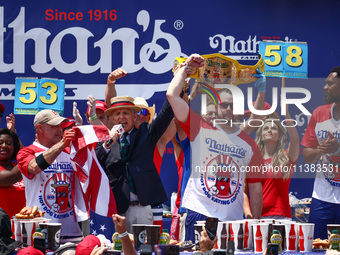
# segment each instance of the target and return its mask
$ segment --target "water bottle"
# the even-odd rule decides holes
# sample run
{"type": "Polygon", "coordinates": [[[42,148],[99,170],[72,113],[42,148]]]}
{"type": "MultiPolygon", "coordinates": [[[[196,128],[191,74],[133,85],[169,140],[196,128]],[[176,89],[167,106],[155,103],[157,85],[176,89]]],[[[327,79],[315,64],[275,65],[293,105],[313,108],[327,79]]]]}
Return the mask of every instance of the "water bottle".
{"type": "Polygon", "coordinates": [[[175,192],[173,192],[171,196],[171,212],[172,214],[175,207],[175,203],[177,198],[177,193],[175,192]]]}

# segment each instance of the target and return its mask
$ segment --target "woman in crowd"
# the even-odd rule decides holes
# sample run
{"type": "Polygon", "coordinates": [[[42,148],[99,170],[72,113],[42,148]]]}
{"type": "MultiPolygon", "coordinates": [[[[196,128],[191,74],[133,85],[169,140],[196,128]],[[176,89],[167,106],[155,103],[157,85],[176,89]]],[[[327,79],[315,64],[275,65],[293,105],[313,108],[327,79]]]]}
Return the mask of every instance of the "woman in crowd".
{"type": "Polygon", "coordinates": [[[6,128],[1,128],[0,131],[0,198],[0,207],[3,208],[10,217],[11,218],[22,209],[26,205],[25,194],[25,189],[21,174],[15,162],[16,156],[20,148],[20,142],[18,136],[13,131],[6,128]]]}
{"type": "Polygon", "coordinates": [[[257,130],[256,137],[256,141],[259,147],[264,160],[265,165],[267,168],[267,177],[263,185],[263,208],[261,218],[272,218],[283,219],[292,217],[289,201],[289,189],[290,179],[294,171],[299,154],[299,136],[297,130],[294,126],[294,122],[290,120],[291,118],[287,107],[285,119],[286,119],[285,123],[286,129],[279,120],[274,121],[270,119],[267,119],[262,127],[257,130]],[[288,147],[286,150],[287,136],[288,131],[289,139],[288,147]]]}

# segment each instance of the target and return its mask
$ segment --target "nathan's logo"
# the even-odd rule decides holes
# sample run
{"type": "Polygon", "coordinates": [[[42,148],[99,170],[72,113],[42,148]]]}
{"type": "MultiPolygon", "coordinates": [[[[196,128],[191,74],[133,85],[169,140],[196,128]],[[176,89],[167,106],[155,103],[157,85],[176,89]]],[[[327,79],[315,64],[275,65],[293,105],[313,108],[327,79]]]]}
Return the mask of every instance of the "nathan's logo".
{"type": "Polygon", "coordinates": [[[223,155],[218,155],[217,157],[213,158],[207,163],[206,168],[209,171],[201,171],[200,178],[201,185],[202,189],[206,196],[214,202],[225,205],[233,203],[241,191],[242,183],[240,183],[241,178],[240,174],[239,167],[233,160],[231,156],[223,155]],[[232,183],[237,185],[231,185],[232,183]]]}
{"type": "Polygon", "coordinates": [[[205,141],[208,146],[208,150],[218,153],[222,153],[226,154],[240,158],[244,158],[245,156],[246,150],[241,147],[236,145],[232,145],[230,146],[226,143],[217,143],[219,142],[211,138],[206,138],[205,141]]]}
{"type": "Polygon", "coordinates": [[[252,38],[251,34],[246,41],[242,40],[238,40],[233,36],[229,35],[225,36],[221,34],[218,34],[214,36],[209,38],[210,42],[210,47],[215,49],[219,47],[220,47],[219,53],[250,53],[257,54],[258,50],[258,45],[260,41],[257,41],[257,36],[253,36],[252,38]]]}
{"type": "Polygon", "coordinates": [[[38,74],[50,72],[54,67],[57,71],[65,74],[78,72],[85,74],[93,73],[97,71],[101,73],[110,73],[114,68],[112,64],[113,57],[118,58],[112,51],[112,44],[117,41],[121,43],[122,60],[117,61],[122,63],[122,68],[130,73],[136,72],[144,68],[149,72],[155,74],[160,74],[168,72],[170,70],[174,60],[178,56],[182,56],[180,44],[174,35],[162,31],[161,26],[167,20],[154,20],[154,26],[150,26],[150,16],[148,12],[144,10],[140,11],[136,17],[136,21],[138,25],[142,26],[144,32],[151,33],[147,30],[153,27],[153,37],[150,42],[143,45],[137,45],[141,52],[136,52],[136,42],[144,35],[139,35],[137,31],[127,27],[122,27],[112,32],[112,28],[107,28],[106,32],[103,37],[96,41],[93,40],[94,34],[87,29],[80,27],[68,27],[55,35],[46,29],[40,27],[32,28],[28,30],[25,29],[25,7],[21,7],[19,14],[12,22],[5,26],[4,17],[4,7],[0,7],[0,52],[6,52],[7,59],[5,61],[5,54],[0,54],[0,72],[26,73],[30,70],[25,70],[25,44],[29,41],[34,41],[34,58],[30,60],[32,71],[38,74]],[[73,62],[65,61],[62,54],[65,48],[73,48],[76,55],[73,62]],[[98,52],[99,56],[96,55],[89,57],[89,52],[98,52]],[[167,46],[166,48],[159,44],[159,41],[165,42],[167,46]],[[13,42],[13,45],[3,45],[7,41],[13,42]],[[92,58],[99,60],[91,66],[92,58]],[[139,56],[139,63],[136,63],[135,56],[139,56]],[[155,61],[150,61],[151,57],[156,57],[155,61]],[[5,37],[12,37],[11,40],[5,40],[5,37]],[[13,53],[7,50],[13,48],[13,53]],[[13,63],[9,63],[11,59],[13,63]]]}
{"type": "Polygon", "coordinates": [[[226,68],[227,68],[231,65],[230,64],[229,62],[221,62],[223,63],[214,61],[211,59],[206,59],[207,65],[210,67],[226,68]]]}
{"type": "Polygon", "coordinates": [[[50,165],[47,169],[48,170],[72,170],[73,168],[71,163],[65,162],[56,162],[58,163],[54,163],[50,165]]]}
{"type": "MultiPolygon", "coordinates": [[[[233,58],[237,60],[258,60],[258,52],[259,44],[262,39],[258,40],[256,35],[249,35],[248,38],[235,38],[234,36],[230,35],[217,34],[209,38],[210,46],[213,49],[218,49],[218,52],[222,54],[232,54],[233,58]],[[243,55],[247,53],[251,55],[243,55]],[[241,55],[233,55],[235,54],[243,54],[241,55]]],[[[292,39],[286,36],[285,39],[286,42],[292,42],[292,39]]]]}
{"type": "MultiPolygon", "coordinates": [[[[319,130],[318,132],[317,130],[317,135],[319,139],[325,139],[329,137],[327,133],[330,130],[319,130]]],[[[332,132],[331,132],[335,139],[340,140],[340,132],[336,131],[332,132]]]]}

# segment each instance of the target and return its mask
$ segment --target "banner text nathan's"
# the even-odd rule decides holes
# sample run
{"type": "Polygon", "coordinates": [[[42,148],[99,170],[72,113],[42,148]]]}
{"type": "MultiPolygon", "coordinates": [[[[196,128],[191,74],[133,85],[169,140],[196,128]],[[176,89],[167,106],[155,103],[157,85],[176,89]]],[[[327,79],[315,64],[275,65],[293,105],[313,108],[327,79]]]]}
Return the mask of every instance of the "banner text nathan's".
{"type": "MultiPolygon", "coordinates": [[[[96,36],[90,31],[81,27],[70,27],[63,30],[53,37],[50,45],[47,45],[47,39],[52,35],[47,29],[38,27],[25,31],[25,7],[21,7],[19,14],[12,22],[8,24],[8,28],[13,29],[13,63],[5,63],[4,57],[5,41],[5,33],[7,29],[4,24],[4,7],[0,7],[0,72],[5,72],[14,71],[14,73],[25,73],[25,44],[27,40],[34,40],[35,49],[34,64],[30,66],[34,72],[39,74],[49,72],[54,68],[60,72],[66,74],[78,71],[86,74],[93,73],[98,70],[102,73],[110,73],[112,70],[112,59],[115,55],[112,51],[112,44],[116,41],[120,41],[122,46],[122,68],[131,73],[136,72],[143,68],[154,74],[159,74],[168,72],[172,68],[175,57],[182,56],[181,47],[176,37],[171,34],[163,32],[160,27],[166,20],[155,20],[152,41],[142,46],[139,55],[140,63],[135,63],[135,41],[139,38],[139,34],[133,29],[124,27],[114,31],[108,27],[103,37],[92,44],[93,48],[99,47],[100,51],[100,57],[98,61],[95,65],[89,65],[88,47],[91,46],[88,41],[90,37],[96,36]],[[75,37],[76,57],[73,63],[68,63],[63,60],[62,53],[62,42],[66,35],[75,37]],[[156,43],[158,39],[166,40],[170,48],[165,49],[156,43]],[[166,55],[160,61],[156,62],[149,61],[151,54],[155,54],[156,57],[166,55]],[[51,63],[47,63],[49,57],[51,63]]],[[[149,13],[143,10],[138,13],[136,20],[143,28],[144,33],[149,26],[150,20],[149,13]]]]}
{"type": "MultiPolygon", "coordinates": [[[[67,74],[79,71],[81,73],[88,74],[96,72],[98,69],[102,73],[110,73],[113,69],[112,64],[112,60],[115,55],[112,51],[112,44],[117,41],[121,42],[122,52],[121,68],[126,69],[130,74],[136,72],[144,68],[149,72],[153,74],[162,74],[171,70],[175,58],[179,56],[186,56],[181,50],[181,44],[174,35],[162,31],[161,26],[167,20],[154,20],[154,26],[153,37],[150,42],[142,46],[139,53],[139,63],[136,63],[135,57],[138,53],[135,46],[140,36],[136,30],[127,27],[123,27],[112,31],[112,28],[108,27],[105,34],[91,45],[88,38],[95,37],[93,33],[87,29],[82,27],[69,27],[54,35],[47,29],[39,27],[31,28],[26,31],[25,26],[25,7],[21,7],[20,11],[14,20],[5,25],[5,18],[4,20],[5,8],[0,6],[0,72],[26,73],[25,66],[25,43],[29,40],[33,40],[35,44],[34,53],[34,64],[29,67],[37,74],[47,73],[54,68],[61,73],[67,74]],[[66,36],[73,36],[75,40],[76,58],[72,63],[65,62],[61,54],[63,45],[62,43],[66,36]],[[13,29],[13,33],[9,33],[13,38],[13,50],[12,63],[6,63],[4,55],[5,47],[5,34],[9,29],[13,29]],[[95,48],[99,48],[100,56],[98,62],[93,65],[89,65],[89,47],[95,48]],[[169,47],[166,49],[157,43],[159,39],[164,40],[168,43],[169,47]],[[150,58],[153,53],[156,59],[160,56],[164,56],[158,61],[150,61],[150,58]],[[51,40],[50,45],[46,42],[51,40]]],[[[250,54],[241,56],[233,56],[237,59],[252,60],[257,59],[258,45],[257,37],[250,35],[246,41],[242,40],[236,40],[235,36],[218,34],[209,38],[209,46],[220,53],[227,54],[250,54]]],[[[137,15],[136,20],[137,24],[143,27],[143,32],[149,29],[150,21],[150,16],[147,10],[141,10],[137,15]]]]}

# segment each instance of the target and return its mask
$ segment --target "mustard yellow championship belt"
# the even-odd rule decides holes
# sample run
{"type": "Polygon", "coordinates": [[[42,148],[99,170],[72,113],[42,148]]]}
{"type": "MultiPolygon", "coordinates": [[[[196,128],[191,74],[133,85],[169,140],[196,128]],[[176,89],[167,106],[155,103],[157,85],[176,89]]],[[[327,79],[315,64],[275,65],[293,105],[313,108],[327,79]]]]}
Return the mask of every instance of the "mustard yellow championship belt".
{"type": "MultiPolygon", "coordinates": [[[[237,60],[225,56],[219,53],[203,55],[202,56],[205,60],[204,66],[199,68],[190,78],[195,78],[199,82],[207,84],[231,84],[237,86],[238,84],[254,82],[258,79],[252,75],[256,72],[256,68],[263,72],[265,67],[263,61],[262,57],[259,53],[260,58],[258,62],[254,65],[244,65],[240,64],[237,60]]],[[[187,58],[183,58],[177,57],[174,64],[174,70],[176,66],[186,61],[187,58]]]]}

